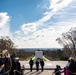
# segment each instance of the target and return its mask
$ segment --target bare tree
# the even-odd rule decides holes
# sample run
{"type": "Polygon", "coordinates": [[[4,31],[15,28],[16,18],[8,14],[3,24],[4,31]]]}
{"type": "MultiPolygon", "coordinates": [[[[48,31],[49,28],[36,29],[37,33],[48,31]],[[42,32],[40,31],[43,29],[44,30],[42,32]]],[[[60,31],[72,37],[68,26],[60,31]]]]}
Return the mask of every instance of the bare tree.
{"type": "Polygon", "coordinates": [[[11,50],[14,46],[14,44],[11,39],[7,36],[5,37],[1,36],[0,39],[0,50],[6,50],[4,49],[11,50]]]}
{"type": "Polygon", "coordinates": [[[76,26],[75,28],[71,28],[68,32],[62,34],[60,38],[59,36],[56,40],[59,44],[63,46],[63,48],[69,49],[74,57],[76,56],[76,26]]]}

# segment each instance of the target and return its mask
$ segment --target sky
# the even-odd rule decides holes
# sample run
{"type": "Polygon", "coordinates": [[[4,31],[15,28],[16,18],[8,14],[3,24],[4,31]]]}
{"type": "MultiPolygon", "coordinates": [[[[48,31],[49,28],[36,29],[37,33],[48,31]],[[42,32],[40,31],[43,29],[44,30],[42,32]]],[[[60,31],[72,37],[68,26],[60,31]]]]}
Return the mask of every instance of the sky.
{"type": "Polygon", "coordinates": [[[61,48],[61,46],[57,43],[56,39],[61,36],[62,33],[68,32],[71,28],[76,27],[76,0],[0,0],[0,36],[9,36],[13,41],[17,48],[61,48]]]}

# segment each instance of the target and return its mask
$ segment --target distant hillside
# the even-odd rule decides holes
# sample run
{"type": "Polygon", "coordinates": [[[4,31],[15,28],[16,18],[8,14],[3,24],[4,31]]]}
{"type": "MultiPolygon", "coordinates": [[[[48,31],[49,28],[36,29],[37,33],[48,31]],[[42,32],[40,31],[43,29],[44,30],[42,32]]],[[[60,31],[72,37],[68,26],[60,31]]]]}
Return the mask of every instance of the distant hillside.
{"type": "Polygon", "coordinates": [[[43,55],[47,58],[52,61],[55,60],[68,60],[68,58],[69,58],[71,54],[69,50],[64,50],[61,48],[18,48],[16,49],[15,50],[15,55],[14,53],[15,56],[20,58],[21,60],[25,60],[35,55],[35,51],[39,50],[43,51],[43,55]]]}
{"type": "Polygon", "coordinates": [[[31,51],[42,50],[58,50],[58,49],[62,50],[62,48],[17,48],[18,50],[22,50],[31,51]]]}

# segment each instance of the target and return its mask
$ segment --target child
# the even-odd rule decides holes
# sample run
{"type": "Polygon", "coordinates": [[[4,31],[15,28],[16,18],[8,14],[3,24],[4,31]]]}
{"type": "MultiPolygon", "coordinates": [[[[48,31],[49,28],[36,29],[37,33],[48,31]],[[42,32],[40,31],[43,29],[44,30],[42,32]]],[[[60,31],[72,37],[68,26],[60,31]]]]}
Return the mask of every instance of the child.
{"type": "Polygon", "coordinates": [[[70,70],[69,72],[68,67],[64,67],[64,70],[60,71],[60,73],[64,73],[64,75],[70,75],[70,70]]]}
{"type": "Polygon", "coordinates": [[[61,75],[60,71],[61,69],[62,68],[58,65],[56,65],[55,72],[54,70],[55,75],[61,75]]]}
{"type": "Polygon", "coordinates": [[[21,71],[23,74],[21,75],[23,75],[25,70],[25,66],[23,64],[21,71]]]}

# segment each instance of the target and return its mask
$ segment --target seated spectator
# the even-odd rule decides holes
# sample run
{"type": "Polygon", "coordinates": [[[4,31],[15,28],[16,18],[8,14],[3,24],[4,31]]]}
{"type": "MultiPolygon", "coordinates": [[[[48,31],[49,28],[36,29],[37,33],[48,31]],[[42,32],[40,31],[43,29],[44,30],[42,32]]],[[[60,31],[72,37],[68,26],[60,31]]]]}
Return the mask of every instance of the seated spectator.
{"type": "Polygon", "coordinates": [[[25,68],[24,64],[21,68],[21,73],[24,74],[25,68]]]}
{"type": "Polygon", "coordinates": [[[60,73],[64,73],[64,75],[70,75],[70,71],[69,71],[68,67],[64,67],[64,70],[61,70],[60,73]]]}
{"type": "Polygon", "coordinates": [[[60,71],[61,69],[62,68],[58,65],[56,65],[56,67],[53,73],[55,73],[55,75],[61,75],[60,71]]]}

